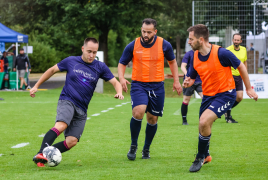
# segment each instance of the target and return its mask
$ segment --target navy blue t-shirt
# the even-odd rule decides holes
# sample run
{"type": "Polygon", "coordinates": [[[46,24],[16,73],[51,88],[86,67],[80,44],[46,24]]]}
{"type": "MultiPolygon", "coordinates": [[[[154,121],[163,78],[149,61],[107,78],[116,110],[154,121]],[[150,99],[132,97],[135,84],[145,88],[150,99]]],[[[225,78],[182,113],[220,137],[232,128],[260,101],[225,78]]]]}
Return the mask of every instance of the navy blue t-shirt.
{"type": "Polygon", "coordinates": [[[78,107],[82,109],[83,111],[87,112],[88,105],[93,95],[95,89],[99,78],[101,78],[106,81],[110,80],[114,77],[110,70],[106,65],[106,64],[95,59],[92,63],[87,63],[82,60],[81,56],[70,56],[58,63],[57,65],[60,71],[67,71],[65,85],[60,95],[60,100],[68,100],[74,103],[78,107]]]}
{"type": "MultiPolygon", "coordinates": [[[[187,64],[187,68],[186,66],[187,72],[188,72],[191,65],[191,60],[193,60],[194,55],[194,51],[192,50],[190,51],[188,51],[184,56],[182,60],[182,62],[187,64]]],[[[195,83],[200,83],[202,82],[200,78],[199,74],[198,74],[195,80],[195,83]]],[[[185,74],[184,77],[185,79],[185,74]]]]}
{"type": "MultiPolygon", "coordinates": [[[[135,40],[133,41],[127,45],[123,52],[123,53],[119,61],[120,64],[126,65],[131,61],[133,57],[133,53],[135,42],[135,40]]],[[[175,55],[174,54],[173,49],[170,43],[164,39],[163,42],[163,47],[164,57],[169,61],[171,61],[175,59],[175,55]]],[[[156,42],[157,36],[155,36],[154,41],[150,44],[146,44],[141,41],[140,41],[142,46],[145,48],[151,48],[154,44],[156,42]]]]}
{"type": "MultiPolygon", "coordinates": [[[[230,51],[224,48],[219,48],[218,53],[218,57],[220,62],[222,66],[226,67],[231,66],[235,69],[240,65],[241,61],[230,51]]],[[[196,70],[194,69],[193,64],[193,59],[192,57],[190,68],[188,72],[187,70],[187,75],[185,76],[192,78],[190,79],[194,79],[196,78],[198,74],[196,70]]],[[[210,54],[209,52],[206,56],[202,56],[199,51],[198,56],[199,60],[203,61],[203,62],[208,60],[210,54]]]]}

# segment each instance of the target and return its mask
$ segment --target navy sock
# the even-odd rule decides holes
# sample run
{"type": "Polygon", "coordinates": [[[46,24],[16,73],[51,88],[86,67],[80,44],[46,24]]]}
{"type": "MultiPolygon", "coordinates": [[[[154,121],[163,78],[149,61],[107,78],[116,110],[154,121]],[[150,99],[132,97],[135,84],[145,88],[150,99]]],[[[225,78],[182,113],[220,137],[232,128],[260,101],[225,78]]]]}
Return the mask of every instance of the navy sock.
{"type": "Polygon", "coordinates": [[[55,147],[58,149],[60,149],[58,150],[62,153],[67,151],[71,149],[67,146],[66,140],[61,142],[60,142],[53,145],[55,147]]]}
{"type": "Polygon", "coordinates": [[[231,115],[231,107],[230,109],[226,111],[227,116],[226,116],[228,119],[231,115]]]}
{"type": "Polygon", "coordinates": [[[183,102],[182,101],[181,111],[182,117],[184,122],[187,121],[186,116],[187,116],[188,108],[188,104],[187,104],[183,102]]]}
{"type": "Polygon", "coordinates": [[[141,127],[142,119],[136,119],[132,117],[130,123],[131,138],[132,142],[131,145],[135,145],[137,146],[138,137],[140,132],[141,127]]]}
{"type": "Polygon", "coordinates": [[[60,134],[60,133],[57,129],[53,127],[53,128],[48,131],[45,135],[42,142],[40,149],[38,153],[42,153],[43,149],[48,146],[51,146],[55,140],[60,134]]]}
{"type": "Polygon", "coordinates": [[[209,152],[209,147],[210,141],[209,141],[207,146],[206,149],[206,153],[205,157],[206,157],[210,155],[209,152]]]}
{"type": "Polygon", "coordinates": [[[208,137],[202,136],[199,132],[199,136],[198,151],[197,158],[204,158],[206,155],[208,151],[209,143],[211,136],[212,135],[206,136],[208,137]]]}
{"type": "Polygon", "coordinates": [[[235,102],[232,107],[232,108],[236,107],[239,103],[240,102],[235,101],[235,102]]]}
{"type": "Polygon", "coordinates": [[[143,150],[148,149],[149,151],[150,146],[155,135],[157,130],[157,124],[152,125],[152,124],[147,123],[146,131],[145,134],[146,134],[144,147],[143,150]]]}

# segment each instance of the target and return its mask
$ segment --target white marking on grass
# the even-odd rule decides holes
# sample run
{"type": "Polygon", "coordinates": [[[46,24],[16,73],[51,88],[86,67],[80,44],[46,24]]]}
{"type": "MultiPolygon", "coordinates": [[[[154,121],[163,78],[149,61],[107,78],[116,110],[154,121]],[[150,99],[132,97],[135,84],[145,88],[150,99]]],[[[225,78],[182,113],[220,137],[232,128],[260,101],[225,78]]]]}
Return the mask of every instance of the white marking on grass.
{"type": "Polygon", "coordinates": [[[42,135],[38,135],[38,137],[44,137],[46,135],[44,134],[40,134],[42,135]]]}
{"type": "Polygon", "coordinates": [[[92,119],[89,117],[87,117],[87,120],[92,119]]]}
{"type": "Polygon", "coordinates": [[[104,111],[100,111],[103,112],[108,112],[110,110],[102,110],[104,111]]]}
{"type": "MultiPolygon", "coordinates": [[[[172,115],[181,115],[181,109],[179,109],[172,115]]],[[[198,99],[192,99],[194,100],[190,101],[189,105],[187,106],[189,106],[194,103],[196,103],[194,102],[198,99]]]]}
{"type": "Polygon", "coordinates": [[[123,105],[117,105],[114,107],[121,107],[123,105]]]}
{"type": "Polygon", "coordinates": [[[0,154],[0,157],[3,155],[5,154],[0,154]]]}
{"type": "Polygon", "coordinates": [[[113,108],[108,108],[108,110],[111,110],[115,108],[113,108]]]}
{"type": "Polygon", "coordinates": [[[101,113],[97,113],[92,115],[90,116],[99,116],[100,114],[101,113]]]}
{"type": "Polygon", "coordinates": [[[13,148],[19,148],[29,145],[29,142],[25,143],[17,144],[17,145],[10,147],[13,148]]]}
{"type": "Polygon", "coordinates": [[[128,104],[127,101],[126,103],[122,103],[122,105],[128,104]]]}

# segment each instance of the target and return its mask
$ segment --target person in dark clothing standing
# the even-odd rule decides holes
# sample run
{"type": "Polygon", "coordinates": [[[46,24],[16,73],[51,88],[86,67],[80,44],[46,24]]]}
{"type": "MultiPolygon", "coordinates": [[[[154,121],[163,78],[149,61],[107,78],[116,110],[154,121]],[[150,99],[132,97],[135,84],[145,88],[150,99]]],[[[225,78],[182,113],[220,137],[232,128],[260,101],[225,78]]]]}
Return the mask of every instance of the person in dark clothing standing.
{"type": "Polygon", "coordinates": [[[23,84],[25,85],[25,89],[30,88],[28,84],[26,83],[24,79],[25,75],[26,70],[27,72],[26,63],[27,63],[29,69],[29,73],[31,71],[31,67],[28,57],[24,54],[24,50],[25,49],[21,48],[19,53],[21,53],[16,57],[15,64],[13,71],[16,71],[16,68],[17,66],[19,78],[21,82],[20,83],[20,88],[18,89],[22,90],[23,84]]]}
{"type": "MultiPolygon", "coordinates": [[[[4,80],[2,84],[2,89],[6,88],[4,87],[5,83],[5,79],[8,79],[8,67],[9,65],[8,60],[6,56],[7,54],[5,50],[3,53],[3,57],[2,55],[1,60],[4,60],[4,68],[5,76],[4,80]]],[[[10,82],[8,81],[7,81],[8,83],[10,82]]]]}

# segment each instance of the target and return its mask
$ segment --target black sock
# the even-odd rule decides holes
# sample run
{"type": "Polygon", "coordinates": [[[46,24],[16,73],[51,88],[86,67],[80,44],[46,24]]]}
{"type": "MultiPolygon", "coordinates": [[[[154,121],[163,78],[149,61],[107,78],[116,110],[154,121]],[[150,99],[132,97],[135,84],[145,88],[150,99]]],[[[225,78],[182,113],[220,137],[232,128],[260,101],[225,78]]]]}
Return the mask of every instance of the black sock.
{"type": "Polygon", "coordinates": [[[236,107],[239,103],[240,102],[235,101],[235,102],[232,107],[232,108],[236,107]]]}
{"type": "Polygon", "coordinates": [[[144,147],[143,150],[147,149],[149,150],[151,144],[156,133],[157,129],[157,124],[152,125],[152,124],[147,123],[147,125],[145,133],[146,134],[144,147]]]}
{"type": "Polygon", "coordinates": [[[43,149],[48,146],[51,146],[55,140],[60,134],[60,133],[57,129],[53,127],[53,128],[48,131],[45,135],[42,142],[41,147],[38,153],[42,153],[43,149]]]}
{"type": "Polygon", "coordinates": [[[132,142],[131,145],[135,145],[137,146],[138,137],[140,132],[141,127],[142,119],[136,119],[132,117],[130,123],[131,138],[132,142]]]}
{"type": "Polygon", "coordinates": [[[230,109],[226,111],[226,114],[225,118],[229,118],[231,115],[231,107],[230,109]]]}
{"type": "Polygon", "coordinates": [[[185,122],[188,120],[186,118],[188,110],[188,104],[187,104],[183,102],[182,101],[181,112],[184,123],[185,122]]]}
{"type": "Polygon", "coordinates": [[[55,147],[58,149],[59,149],[60,152],[63,153],[71,149],[67,146],[66,140],[61,142],[60,142],[53,145],[55,147]]]}
{"type": "Polygon", "coordinates": [[[209,156],[210,155],[209,152],[209,147],[210,141],[209,141],[206,148],[206,153],[205,157],[209,156]]]}
{"type": "Polygon", "coordinates": [[[197,158],[204,158],[208,151],[208,146],[211,136],[212,135],[206,136],[208,137],[202,136],[199,132],[199,136],[198,151],[197,158]]]}

